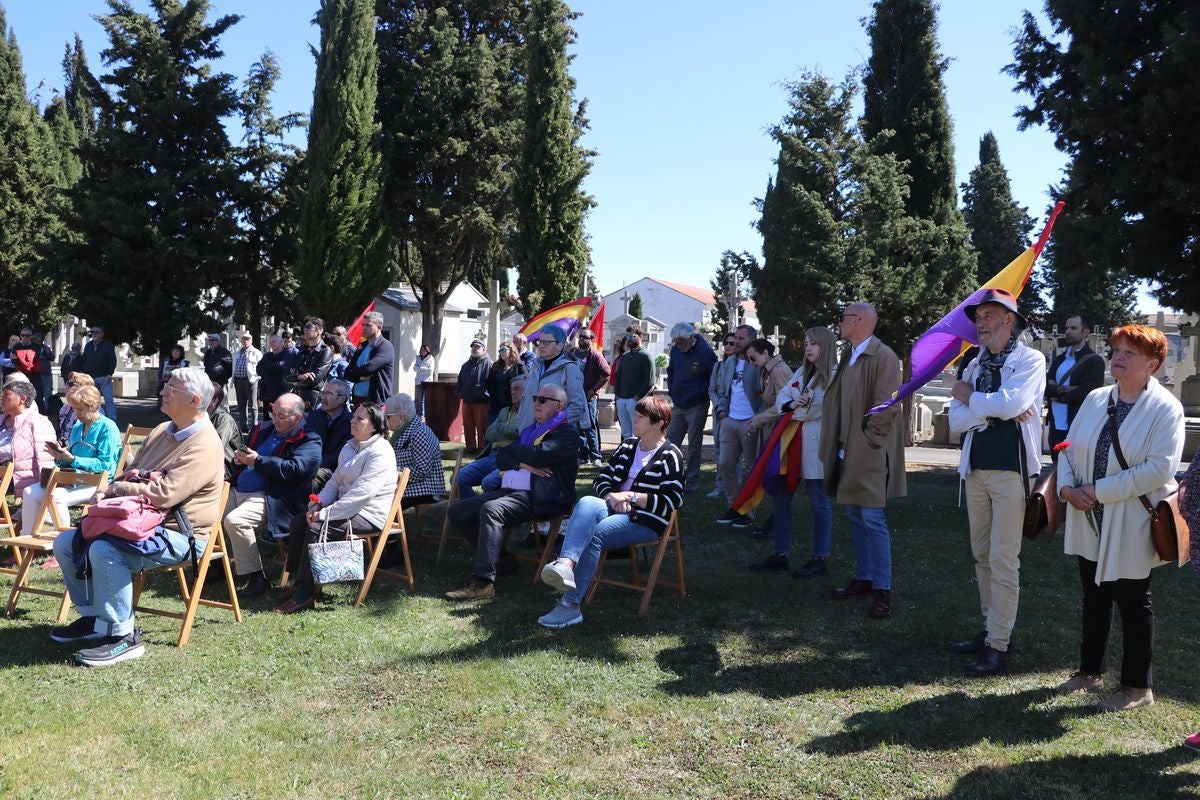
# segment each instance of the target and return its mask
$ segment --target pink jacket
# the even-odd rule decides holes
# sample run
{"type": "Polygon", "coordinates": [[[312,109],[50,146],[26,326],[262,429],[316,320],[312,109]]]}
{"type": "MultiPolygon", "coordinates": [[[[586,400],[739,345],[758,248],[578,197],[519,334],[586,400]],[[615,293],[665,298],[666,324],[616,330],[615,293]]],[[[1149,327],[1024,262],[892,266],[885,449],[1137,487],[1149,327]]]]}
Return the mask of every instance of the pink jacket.
{"type": "MultiPolygon", "coordinates": [[[[13,419],[14,430],[13,443],[13,462],[14,468],[13,483],[14,493],[18,496],[27,487],[39,481],[41,468],[53,466],[54,458],[46,449],[46,445],[57,440],[53,424],[44,416],[37,412],[36,408],[31,408],[13,419]]],[[[0,413],[0,424],[7,424],[6,415],[0,413]]]]}

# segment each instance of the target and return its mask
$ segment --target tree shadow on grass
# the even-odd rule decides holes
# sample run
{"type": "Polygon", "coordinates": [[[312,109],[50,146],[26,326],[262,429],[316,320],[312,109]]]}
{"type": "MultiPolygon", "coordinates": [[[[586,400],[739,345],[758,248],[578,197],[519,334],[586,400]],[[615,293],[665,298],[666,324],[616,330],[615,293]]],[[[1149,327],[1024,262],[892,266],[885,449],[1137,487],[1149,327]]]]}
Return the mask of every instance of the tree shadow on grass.
{"type": "Polygon", "coordinates": [[[844,732],[812,740],[806,748],[835,756],[872,750],[880,744],[901,745],[928,751],[956,750],[977,744],[985,739],[1006,746],[1044,742],[1056,739],[1066,732],[1065,720],[1099,713],[1090,706],[1041,707],[1044,702],[1055,696],[1051,689],[1036,689],[1008,695],[985,694],[975,697],[956,691],[916,701],[891,711],[866,711],[853,714],[846,718],[844,732]]]}
{"type": "Polygon", "coordinates": [[[51,619],[44,624],[0,628],[0,670],[7,668],[60,663],[65,664],[70,663],[72,654],[77,650],[88,645],[70,645],[55,643],[49,639],[49,631],[54,624],[51,619]]]}
{"type": "Polygon", "coordinates": [[[1004,800],[1036,797],[1097,800],[1135,798],[1155,798],[1161,800],[1196,796],[1200,789],[1200,775],[1195,768],[1196,754],[1180,746],[1157,753],[1124,755],[1112,754],[1067,757],[1025,762],[999,767],[980,767],[961,777],[947,794],[926,800],[974,800],[978,798],[1004,800]]]}

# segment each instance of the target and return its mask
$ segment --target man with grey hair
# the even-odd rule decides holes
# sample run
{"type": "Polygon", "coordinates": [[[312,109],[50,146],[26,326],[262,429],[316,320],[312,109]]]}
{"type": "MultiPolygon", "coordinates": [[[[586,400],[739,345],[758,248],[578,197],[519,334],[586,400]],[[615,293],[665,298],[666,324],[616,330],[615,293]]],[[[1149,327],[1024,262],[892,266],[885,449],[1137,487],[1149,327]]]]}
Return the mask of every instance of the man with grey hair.
{"type": "Polygon", "coordinates": [[[235,451],[230,498],[223,529],[229,540],[233,553],[237,576],[247,578],[238,589],[240,597],[254,597],[263,593],[268,585],[257,543],[257,533],[266,530],[272,539],[279,540],[288,536],[291,518],[306,509],[313,479],[321,459],[321,440],[304,428],[304,401],[297,395],[287,392],[276,399],[270,417],[270,424],[264,421],[251,431],[247,446],[235,451]]]}
{"type": "Polygon", "coordinates": [[[318,397],[319,405],[309,413],[305,425],[306,429],[321,440],[322,450],[320,464],[313,481],[312,492],[319,492],[336,468],[341,450],[351,437],[349,408],[350,386],[345,381],[334,379],[326,382],[318,397]]]}
{"type": "Polygon", "coordinates": [[[391,395],[385,402],[384,409],[391,443],[395,452],[397,470],[410,469],[410,476],[401,504],[405,508],[437,502],[446,495],[446,480],[442,464],[440,446],[437,436],[417,414],[414,399],[406,393],[391,395]]]}
{"type": "Polygon", "coordinates": [[[383,315],[377,312],[369,312],[363,315],[361,343],[351,357],[344,377],[353,387],[352,396],[355,407],[364,402],[382,404],[393,391],[393,376],[395,353],[392,343],[383,336],[383,315]]]}
{"type": "Polygon", "coordinates": [[[229,412],[229,399],[226,387],[232,375],[233,365],[233,357],[231,351],[222,344],[221,335],[214,332],[206,335],[206,345],[202,357],[203,369],[213,383],[218,384],[224,392],[220,402],[221,411],[229,412]]]}
{"type": "Polygon", "coordinates": [[[194,538],[179,530],[172,515],[144,542],[131,542],[105,534],[84,543],[77,528],[63,533],[53,543],[69,596],[81,616],[70,624],[52,629],[51,640],[62,643],[83,643],[89,646],[75,654],[76,663],[87,666],[108,666],[144,655],[141,633],[134,625],[133,576],[144,569],[181,564],[203,553],[210,527],[219,519],[223,471],[222,445],[208,418],[207,409],[213,395],[213,384],[199,366],[175,370],[161,390],[163,412],[169,417],[149,434],[122,477],[97,492],[97,500],[104,496],[140,496],[159,509],[181,508],[193,527],[194,538]]]}
{"type": "Polygon", "coordinates": [[[257,372],[257,366],[264,354],[253,345],[253,339],[248,330],[240,334],[240,347],[233,353],[232,374],[240,425],[243,431],[248,432],[258,424],[258,388],[259,376],[257,372]]]}
{"type": "Polygon", "coordinates": [[[523,365],[527,373],[531,372],[536,356],[530,347],[528,337],[522,333],[518,333],[513,336],[512,342],[514,349],[519,359],[523,365]]]}
{"type": "Polygon", "coordinates": [[[763,409],[761,380],[758,369],[745,355],[747,347],[757,336],[757,329],[749,325],[740,325],[735,330],[736,356],[727,355],[727,360],[732,359],[729,385],[721,391],[717,413],[721,420],[718,468],[729,505],[727,512],[715,520],[719,523],[747,529],[752,526],[751,515],[740,513],[732,506],[743,483],[742,464],[752,464],[758,455],[758,431],[750,426],[751,419],[763,409]]]}
{"type": "Polygon", "coordinates": [[[666,433],[668,440],[682,449],[685,432],[688,440],[684,491],[693,491],[698,488],[704,430],[709,408],[708,391],[710,378],[717,360],[716,355],[704,337],[696,334],[694,326],[687,322],[677,322],[671,329],[672,344],[667,371],[667,389],[673,405],[672,417],[666,433]]]}
{"type": "Polygon", "coordinates": [[[892,564],[890,534],[884,511],[888,499],[906,495],[903,405],[898,403],[881,412],[868,415],[867,411],[888,399],[900,388],[901,364],[894,351],[874,336],[878,316],[870,303],[858,302],[846,306],[839,325],[840,336],[850,344],[842,354],[837,371],[823,398],[820,453],[824,471],[825,493],[841,503],[850,522],[857,563],[854,578],[831,592],[834,599],[871,595],[868,615],[873,618],[887,618],[891,612],[892,564]]]}

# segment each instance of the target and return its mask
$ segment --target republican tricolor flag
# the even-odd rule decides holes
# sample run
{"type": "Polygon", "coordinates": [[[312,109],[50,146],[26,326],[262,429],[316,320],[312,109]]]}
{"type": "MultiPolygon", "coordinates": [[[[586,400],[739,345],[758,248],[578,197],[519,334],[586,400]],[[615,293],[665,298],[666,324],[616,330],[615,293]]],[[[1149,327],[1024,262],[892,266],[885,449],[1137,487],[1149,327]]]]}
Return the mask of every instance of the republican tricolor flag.
{"type": "Polygon", "coordinates": [[[1027,283],[1035,263],[1049,238],[1053,225],[1065,203],[1059,202],[1054,208],[1037,241],[981,286],[921,336],[913,345],[910,357],[911,365],[911,377],[891,398],[869,410],[867,414],[880,412],[906,399],[938,375],[972,345],[978,345],[976,327],[964,312],[967,306],[977,304],[988,289],[1004,289],[1018,298],[1027,283]]]}
{"type": "Polygon", "coordinates": [[[520,333],[525,335],[530,342],[536,341],[542,328],[548,325],[554,325],[562,329],[568,339],[577,332],[586,318],[592,301],[590,297],[584,297],[560,305],[535,315],[521,328],[520,333]]]}

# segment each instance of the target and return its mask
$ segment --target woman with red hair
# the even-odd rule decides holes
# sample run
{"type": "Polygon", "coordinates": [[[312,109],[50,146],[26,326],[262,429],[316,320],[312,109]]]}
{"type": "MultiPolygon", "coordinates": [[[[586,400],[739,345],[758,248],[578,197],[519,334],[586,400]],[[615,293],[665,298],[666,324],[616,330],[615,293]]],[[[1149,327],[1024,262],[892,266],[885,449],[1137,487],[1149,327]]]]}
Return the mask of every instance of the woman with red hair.
{"type": "Polygon", "coordinates": [[[1166,357],[1166,340],[1159,330],[1134,324],[1112,331],[1110,372],[1116,384],[1091,391],[1069,428],[1064,455],[1057,460],[1059,495],[1068,505],[1064,551],[1077,557],[1083,595],[1080,667],[1058,689],[1064,695],[1102,691],[1104,663],[1115,603],[1121,614],[1123,649],[1120,682],[1115,692],[1098,706],[1104,711],[1123,711],[1154,703],[1151,666],[1154,625],[1150,569],[1165,563],[1157,557],[1150,535],[1150,517],[1143,500],[1152,506],[1176,488],[1174,476],[1180,465],[1184,438],[1184,414],[1180,402],[1153,377],[1166,357]]]}

